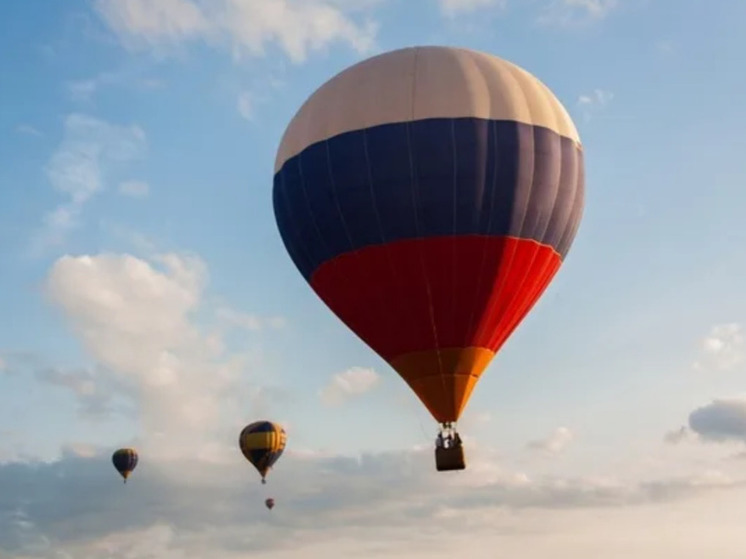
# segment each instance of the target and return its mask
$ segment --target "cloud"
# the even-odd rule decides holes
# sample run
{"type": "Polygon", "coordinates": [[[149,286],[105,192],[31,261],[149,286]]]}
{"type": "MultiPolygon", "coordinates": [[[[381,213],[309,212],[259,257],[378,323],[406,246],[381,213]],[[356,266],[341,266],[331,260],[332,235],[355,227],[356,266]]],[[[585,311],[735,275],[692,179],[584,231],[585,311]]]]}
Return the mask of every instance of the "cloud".
{"type": "Polygon", "coordinates": [[[462,475],[439,474],[433,470],[431,449],[356,455],[318,455],[288,451],[270,474],[266,491],[259,492],[258,476],[234,448],[230,460],[216,464],[195,458],[185,461],[142,460],[127,486],[121,484],[111,466],[108,452],[70,445],[59,460],[49,463],[15,463],[0,465],[0,485],[5,489],[0,504],[0,555],[11,559],[56,557],[134,559],[142,557],[176,558],[208,556],[218,559],[237,559],[248,555],[260,557],[322,557],[320,546],[353,552],[360,557],[407,557],[452,556],[453,537],[461,533],[473,537],[507,537],[539,529],[544,522],[532,524],[531,519],[552,518],[555,522],[573,511],[619,510],[653,504],[668,504],[742,486],[742,482],[717,471],[662,479],[623,481],[614,479],[533,477],[525,473],[506,470],[483,450],[470,448],[470,467],[481,465],[493,475],[481,478],[471,468],[462,475]],[[268,492],[277,499],[277,508],[269,514],[261,503],[268,492]],[[561,510],[564,515],[543,516],[561,510]]]}
{"type": "Polygon", "coordinates": [[[594,113],[604,108],[612,101],[614,96],[612,92],[601,89],[595,89],[592,93],[580,95],[577,101],[577,106],[581,109],[584,119],[588,122],[594,113]]]}
{"type": "Polygon", "coordinates": [[[69,371],[65,371],[54,368],[45,368],[37,371],[36,376],[39,381],[51,385],[68,389],[79,401],[81,415],[94,420],[98,420],[107,417],[111,412],[110,405],[113,395],[113,390],[93,371],[84,369],[69,371]]]}
{"type": "Polygon", "coordinates": [[[701,357],[692,365],[696,370],[721,370],[726,371],[735,369],[746,362],[746,337],[742,326],[736,322],[713,326],[709,334],[701,342],[701,357]]]}
{"type": "Polygon", "coordinates": [[[502,9],[506,6],[508,0],[438,0],[442,14],[448,17],[454,17],[458,15],[470,13],[488,8],[502,9]]]}
{"type": "Polygon", "coordinates": [[[257,332],[266,328],[277,329],[285,328],[286,322],[285,318],[280,316],[263,317],[253,314],[243,312],[227,307],[219,307],[216,311],[215,315],[219,322],[224,325],[245,330],[257,332]]]}
{"type": "Polygon", "coordinates": [[[99,86],[99,80],[93,79],[88,79],[84,80],[79,80],[68,83],[67,86],[69,92],[72,99],[78,101],[88,101],[98,88],[99,86]]]}
{"type": "Polygon", "coordinates": [[[8,375],[13,375],[30,367],[33,368],[38,367],[43,363],[36,353],[29,351],[7,350],[0,350],[0,373],[8,375]]]}
{"type": "Polygon", "coordinates": [[[97,366],[89,371],[67,372],[49,371],[41,378],[73,390],[83,408],[106,403],[112,393],[136,409],[143,431],[137,444],[153,457],[209,455],[217,460],[233,442],[236,423],[244,417],[252,389],[251,354],[228,352],[224,341],[209,324],[198,322],[197,317],[209,312],[202,298],[208,279],[206,264],[195,255],[168,252],[146,260],[127,254],[105,254],[61,257],[52,266],[45,284],[47,297],[61,312],[67,323],[97,366]]]}
{"type": "Polygon", "coordinates": [[[564,451],[574,438],[573,434],[567,427],[559,427],[551,434],[546,438],[529,442],[527,446],[531,449],[541,451],[548,454],[555,455],[564,451]]]}
{"type": "Polygon", "coordinates": [[[380,377],[373,369],[360,367],[353,367],[343,372],[336,374],[332,377],[328,385],[320,391],[320,397],[324,403],[331,406],[341,404],[350,398],[357,397],[373,389],[380,382],[380,377]]]}
{"type": "Polygon", "coordinates": [[[134,198],[144,198],[148,196],[149,192],[149,186],[146,182],[134,180],[128,180],[119,184],[118,191],[122,195],[134,198]]]}
{"type": "Polygon", "coordinates": [[[245,119],[249,121],[253,120],[254,114],[254,106],[251,93],[244,91],[239,94],[237,101],[237,108],[240,115],[245,119]]]}
{"type": "Polygon", "coordinates": [[[65,119],[63,139],[48,163],[46,171],[48,179],[55,190],[69,199],[44,217],[44,228],[33,241],[33,252],[40,252],[49,246],[61,244],[70,230],[76,226],[83,208],[90,199],[105,188],[107,180],[118,168],[144,155],[146,144],[145,132],[137,126],[118,126],[82,114],[71,114],[65,119]]]}
{"type": "Polygon", "coordinates": [[[539,18],[539,23],[546,25],[565,26],[571,26],[584,25],[597,22],[603,19],[612,11],[617,7],[617,0],[550,0],[539,18]]]}
{"type": "Polygon", "coordinates": [[[717,399],[709,404],[694,410],[689,416],[689,427],[702,441],[725,442],[729,441],[746,442],[746,398],[730,398],[728,399],[717,399]]]}
{"type": "Polygon", "coordinates": [[[656,42],[654,47],[656,52],[660,55],[664,56],[668,56],[672,55],[676,53],[677,47],[676,43],[670,40],[660,40],[656,42]]]}
{"type": "Polygon", "coordinates": [[[669,444],[678,444],[687,440],[696,439],[696,433],[693,433],[687,426],[682,426],[678,429],[667,432],[664,436],[664,441],[669,444]]]}
{"type": "Polygon", "coordinates": [[[38,129],[28,124],[20,124],[16,127],[16,131],[20,134],[39,137],[43,135],[38,129]]]}
{"type": "Polygon", "coordinates": [[[578,104],[582,106],[606,106],[613,98],[613,93],[599,89],[595,89],[592,94],[585,94],[578,97],[578,104]]]}
{"type": "Polygon", "coordinates": [[[330,43],[344,42],[360,53],[367,52],[373,47],[378,25],[371,21],[357,22],[348,14],[368,6],[350,0],[346,3],[329,0],[277,0],[270,2],[263,0],[204,0],[200,2],[189,0],[96,0],[94,6],[103,19],[117,34],[128,47],[156,47],[198,40],[229,48],[237,58],[245,54],[252,56],[264,56],[267,45],[277,44],[293,62],[303,62],[310,52],[320,50],[330,43]]]}
{"type": "Polygon", "coordinates": [[[102,72],[93,77],[84,79],[70,81],[66,84],[69,95],[73,101],[84,103],[89,101],[103,88],[109,86],[122,86],[133,87],[143,90],[150,90],[161,87],[164,83],[159,80],[151,77],[143,77],[138,70],[127,69],[123,70],[102,72]]]}

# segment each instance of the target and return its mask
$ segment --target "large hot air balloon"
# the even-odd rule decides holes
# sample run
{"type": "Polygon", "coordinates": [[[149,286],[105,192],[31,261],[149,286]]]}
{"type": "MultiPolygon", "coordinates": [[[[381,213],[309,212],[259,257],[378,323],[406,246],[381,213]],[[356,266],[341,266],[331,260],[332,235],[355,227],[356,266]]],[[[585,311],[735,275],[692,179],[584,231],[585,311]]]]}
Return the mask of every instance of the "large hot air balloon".
{"type": "Polygon", "coordinates": [[[262,484],[266,483],[266,476],[268,472],[281,456],[285,448],[287,436],[285,430],[280,426],[269,421],[257,421],[246,426],[242,431],[239,437],[239,444],[242,454],[257,470],[261,474],[262,484]]]}
{"type": "Polygon", "coordinates": [[[441,426],[435,462],[439,470],[464,469],[463,451],[455,426],[482,372],[551,282],[567,255],[581,220],[584,203],[583,152],[577,131],[564,107],[544,84],[521,68],[491,55],[464,49],[432,46],[400,49],[369,58],[339,73],[313,93],[288,125],[277,152],[273,192],[274,213],[284,245],[300,273],[329,308],[404,379],[441,426]]]}
{"type": "Polygon", "coordinates": [[[122,448],[115,451],[112,456],[112,462],[115,468],[123,478],[125,484],[128,478],[137,466],[139,458],[135,449],[131,448],[122,448]]]}

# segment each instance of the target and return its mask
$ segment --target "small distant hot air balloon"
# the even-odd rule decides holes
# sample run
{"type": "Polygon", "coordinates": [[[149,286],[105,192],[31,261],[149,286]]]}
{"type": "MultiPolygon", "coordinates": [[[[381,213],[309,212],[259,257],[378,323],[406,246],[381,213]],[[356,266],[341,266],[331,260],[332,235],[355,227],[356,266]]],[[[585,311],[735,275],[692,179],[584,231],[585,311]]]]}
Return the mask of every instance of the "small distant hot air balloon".
{"type": "Polygon", "coordinates": [[[123,478],[125,484],[128,478],[135,469],[138,463],[139,458],[137,452],[132,448],[123,448],[115,451],[112,456],[112,462],[115,468],[123,478]]]}
{"type": "Polygon", "coordinates": [[[286,443],[286,432],[282,427],[269,421],[257,421],[246,426],[242,431],[239,437],[239,446],[244,457],[255,467],[262,477],[262,483],[266,483],[266,475],[283,453],[286,443]]]}
{"type": "Polygon", "coordinates": [[[347,68],[313,92],[288,125],[277,151],[272,199],[278,228],[289,256],[315,293],[341,320],[402,377],[440,425],[436,462],[437,470],[457,470],[465,468],[462,446],[455,426],[486,367],[536,303],[562,265],[580,225],[584,204],[583,150],[576,127],[558,98],[533,75],[509,62],[485,53],[459,48],[428,46],[402,49],[380,54],[347,68]]]}
{"type": "Polygon", "coordinates": [[[275,500],[272,498],[267,498],[265,501],[265,505],[270,511],[275,505],[275,500]]]}

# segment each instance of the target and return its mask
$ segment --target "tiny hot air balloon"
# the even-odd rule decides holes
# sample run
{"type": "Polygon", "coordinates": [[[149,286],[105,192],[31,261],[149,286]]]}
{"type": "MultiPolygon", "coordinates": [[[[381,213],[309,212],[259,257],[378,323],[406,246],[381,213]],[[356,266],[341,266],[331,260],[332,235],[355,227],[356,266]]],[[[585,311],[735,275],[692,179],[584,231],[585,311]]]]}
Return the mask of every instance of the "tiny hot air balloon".
{"type": "Polygon", "coordinates": [[[282,427],[269,421],[257,421],[246,426],[242,431],[239,437],[239,444],[242,454],[257,470],[261,476],[262,484],[266,483],[266,475],[283,453],[286,443],[286,432],[282,427]]]}
{"type": "Polygon", "coordinates": [[[270,510],[272,510],[274,508],[275,504],[275,500],[272,498],[267,498],[265,501],[265,506],[270,510]]]}
{"type": "Polygon", "coordinates": [[[539,299],[563,263],[579,227],[584,205],[583,151],[576,128],[562,104],[542,82],[520,67],[490,54],[459,48],[431,46],[407,48],[380,54],[345,69],[314,92],[289,123],[277,151],[272,201],[278,228],[289,256],[318,297],[355,333],[402,377],[440,425],[435,454],[437,470],[457,470],[465,468],[463,449],[455,425],[488,364],[539,299]]]}
{"type": "Polygon", "coordinates": [[[132,448],[122,448],[115,451],[112,456],[112,462],[115,468],[123,478],[125,484],[128,478],[135,469],[138,463],[139,458],[137,452],[132,448]]]}

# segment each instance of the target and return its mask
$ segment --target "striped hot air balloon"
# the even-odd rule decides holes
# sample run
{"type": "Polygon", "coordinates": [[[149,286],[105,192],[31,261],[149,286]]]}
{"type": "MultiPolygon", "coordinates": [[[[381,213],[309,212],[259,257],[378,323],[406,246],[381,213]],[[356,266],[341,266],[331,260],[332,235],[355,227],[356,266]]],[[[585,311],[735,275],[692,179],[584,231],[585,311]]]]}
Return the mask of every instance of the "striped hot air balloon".
{"type": "Polygon", "coordinates": [[[115,451],[112,456],[112,462],[115,468],[123,478],[125,483],[138,464],[139,458],[138,454],[134,448],[122,448],[115,451]]]}
{"type": "Polygon", "coordinates": [[[444,429],[453,429],[485,368],[546,289],[568,253],[579,226],[584,205],[583,152],[577,130],[562,104],[542,82],[521,68],[492,55],[465,49],[433,46],[401,49],[369,58],[339,73],[314,92],[289,123],[276,155],[273,195],[274,211],[282,240],[293,262],[314,291],[343,322],[398,372],[444,429]]]}
{"type": "Polygon", "coordinates": [[[285,448],[287,436],[285,431],[281,426],[269,421],[257,421],[246,426],[242,431],[239,437],[239,446],[243,455],[257,470],[261,474],[262,483],[266,483],[266,475],[281,456],[285,448]]]}

